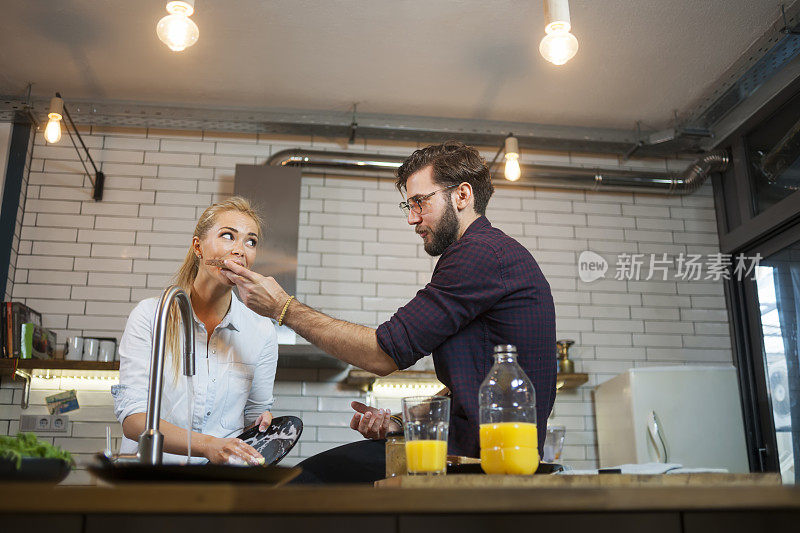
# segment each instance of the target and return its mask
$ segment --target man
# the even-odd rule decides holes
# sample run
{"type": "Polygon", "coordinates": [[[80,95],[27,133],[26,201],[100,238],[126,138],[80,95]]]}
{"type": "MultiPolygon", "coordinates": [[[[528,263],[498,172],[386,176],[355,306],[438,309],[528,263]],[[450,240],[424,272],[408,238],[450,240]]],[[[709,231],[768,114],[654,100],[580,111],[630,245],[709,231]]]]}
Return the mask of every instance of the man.
{"type": "MultiPolygon", "coordinates": [[[[397,171],[397,188],[409,199],[400,205],[430,255],[440,256],[429,284],[376,330],[332,318],[307,306],[286,294],[272,277],[264,277],[226,260],[230,280],[237,284],[242,301],[257,313],[277,319],[329,354],[355,366],[383,376],[407,367],[431,353],[438,378],[452,392],[452,398],[448,453],[478,457],[478,389],[493,363],[493,347],[498,344],[515,344],[520,365],[533,382],[536,394],[540,454],[543,446],[547,420],[555,398],[556,359],[554,307],[549,285],[529,251],[495,227],[483,215],[494,190],[486,163],[475,149],[453,141],[416,150],[397,171]]],[[[345,445],[302,462],[309,481],[340,481],[353,480],[368,481],[382,477],[383,446],[379,444],[355,443],[361,446],[345,445]],[[364,471],[354,475],[353,463],[364,465],[364,471]]],[[[388,430],[400,429],[386,412],[353,402],[357,413],[350,425],[369,438],[383,438],[388,430]]]]}

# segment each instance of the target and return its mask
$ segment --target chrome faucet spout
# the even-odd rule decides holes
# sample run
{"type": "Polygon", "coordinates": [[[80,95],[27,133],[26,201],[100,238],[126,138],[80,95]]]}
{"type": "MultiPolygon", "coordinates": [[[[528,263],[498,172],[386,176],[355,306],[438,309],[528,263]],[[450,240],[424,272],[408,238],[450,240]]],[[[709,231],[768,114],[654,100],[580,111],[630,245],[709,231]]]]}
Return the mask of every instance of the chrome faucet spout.
{"type": "Polygon", "coordinates": [[[184,335],[183,372],[187,377],[195,374],[195,364],[193,316],[191,305],[188,295],[180,287],[173,285],[165,289],[162,294],[158,305],[153,333],[147,408],[145,429],[139,439],[138,456],[141,463],[155,465],[160,465],[162,461],[163,445],[163,434],[159,431],[160,413],[162,393],[164,361],[166,342],[166,326],[172,302],[176,300],[180,312],[184,335]]]}

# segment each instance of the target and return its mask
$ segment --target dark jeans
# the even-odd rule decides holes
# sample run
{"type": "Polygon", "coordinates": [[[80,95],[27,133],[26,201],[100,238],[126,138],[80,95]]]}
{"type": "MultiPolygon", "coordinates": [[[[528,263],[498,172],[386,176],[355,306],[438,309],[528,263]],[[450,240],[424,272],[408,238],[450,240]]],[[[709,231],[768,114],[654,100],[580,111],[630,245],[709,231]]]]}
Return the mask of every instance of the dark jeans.
{"type": "Polygon", "coordinates": [[[386,439],[382,440],[364,440],[340,446],[308,458],[297,464],[302,468],[302,472],[298,477],[291,481],[292,484],[317,484],[372,483],[377,480],[385,478],[385,447],[386,439]]]}

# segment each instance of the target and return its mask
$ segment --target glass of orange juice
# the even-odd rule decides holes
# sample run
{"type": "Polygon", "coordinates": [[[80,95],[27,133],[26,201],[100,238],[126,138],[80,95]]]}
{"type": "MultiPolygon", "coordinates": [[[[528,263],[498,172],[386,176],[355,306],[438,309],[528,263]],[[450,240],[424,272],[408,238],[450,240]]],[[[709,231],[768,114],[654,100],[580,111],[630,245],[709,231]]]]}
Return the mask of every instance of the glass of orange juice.
{"type": "Polygon", "coordinates": [[[447,445],[449,426],[450,404],[450,398],[442,396],[426,396],[402,398],[404,432],[405,436],[405,449],[408,475],[444,475],[446,471],[447,445]]]}

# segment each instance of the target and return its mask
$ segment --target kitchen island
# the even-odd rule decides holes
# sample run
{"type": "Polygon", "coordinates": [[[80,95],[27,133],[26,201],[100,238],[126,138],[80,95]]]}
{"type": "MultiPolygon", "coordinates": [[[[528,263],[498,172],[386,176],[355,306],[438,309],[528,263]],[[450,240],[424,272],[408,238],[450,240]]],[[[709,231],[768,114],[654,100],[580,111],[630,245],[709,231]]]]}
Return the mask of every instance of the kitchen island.
{"type": "Polygon", "coordinates": [[[189,532],[274,531],[299,532],[319,530],[326,533],[365,531],[406,533],[495,531],[575,531],[672,533],[791,531],[800,523],[800,487],[782,486],[724,487],[692,487],[506,488],[374,488],[366,486],[287,487],[203,483],[185,484],[125,484],[113,486],[75,487],[17,483],[0,485],[0,521],[3,531],[57,531],[61,533],[189,532]]]}

